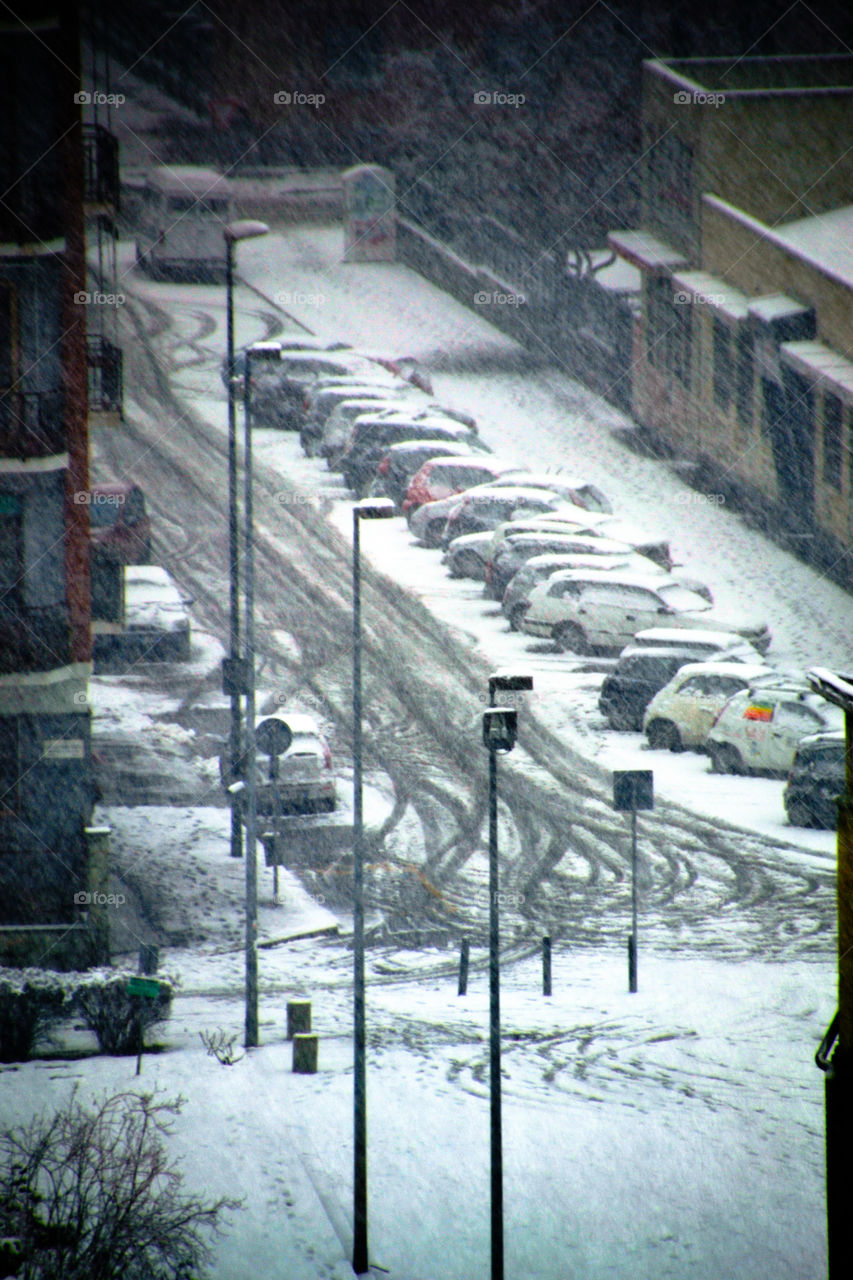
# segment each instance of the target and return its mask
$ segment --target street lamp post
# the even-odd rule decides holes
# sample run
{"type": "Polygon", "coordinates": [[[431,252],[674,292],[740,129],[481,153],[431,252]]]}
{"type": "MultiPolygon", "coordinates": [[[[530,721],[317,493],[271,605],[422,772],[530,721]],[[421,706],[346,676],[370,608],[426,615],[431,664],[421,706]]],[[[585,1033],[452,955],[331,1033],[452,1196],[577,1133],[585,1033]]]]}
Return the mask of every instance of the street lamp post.
{"type": "Polygon", "coordinates": [[[499,934],[499,886],[497,788],[497,754],[511,751],[515,743],[517,716],[515,709],[495,706],[495,692],[530,691],[533,686],[532,677],[524,674],[496,673],[489,677],[489,708],[483,715],[484,742],[489,752],[489,978],[490,1000],[490,1087],[491,1207],[491,1280],[504,1280],[501,1076],[499,934]]]}
{"type": "Polygon", "coordinates": [[[353,791],[354,989],[354,1161],[353,1272],[363,1276],[368,1270],[367,1139],[366,1048],[363,866],[361,627],[360,524],[363,519],[390,518],[394,513],[394,503],[387,499],[357,501],[353,508],[353,791]]]}
{"type": "MultiPolygon", "coordinates": [[[[257,221],[241,220],[224,225],[223,232],[225,243],[226,287],[228,434],[229,562],[229,657],[223,665],[223,690],[231,699],[229,747],[230,780],[233,785],[240,773],[241,737],[241,712],[240,697],[246,690],[245,668],[240,659],[239,563],[237,487],[237,448],[234,352],[234,245],[238,241],[263,235],[269,230],[266,224],[257,221]]],[[[232,857],[240,857],[242,853],[242,833],[239,803],[232,803],[230,852],[232,857]]]]}
{"type": "MultiPolygon", "coordinates": [[[[254,572],[253,484],[252,417],[252,367],[255,360],[269,359],[272,354],[268,345],[259,343],[247,349],[243,387],[244,423],[244,545],[245,637],[246,715],[245,738],[245,852],[246,858],[245,873],[245,1047],[256,1047],[259,1042],[258,1010],[257,907],[257,838],[255,703],[254,572]]],[[[279,352],[277,346],[273,353],[277,360],[279,352]]]]}

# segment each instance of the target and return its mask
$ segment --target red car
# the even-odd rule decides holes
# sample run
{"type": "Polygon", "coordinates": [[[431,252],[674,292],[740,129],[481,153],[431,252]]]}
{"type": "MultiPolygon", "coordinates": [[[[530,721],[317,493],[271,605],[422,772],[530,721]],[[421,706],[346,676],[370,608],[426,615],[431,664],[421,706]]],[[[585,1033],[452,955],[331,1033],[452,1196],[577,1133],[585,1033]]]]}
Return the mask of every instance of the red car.
{"type": "Polygon", "coordinates": [[[122,564],[138,564],[151,562],[151,526],[142,489],[134,483],[93,484],[88,493],[91,544],[93,550],[112,562],[122,564]]]}
{"type": "Polygon", "coordinates": [[[426,462],[412,478],[402,504],[402,510],[407,516],[421,505],[460,493],[473,486],[488,483],[513,470],[518,469],[516,465],[502,462],[494,458],[436,457],[426,462]]]}

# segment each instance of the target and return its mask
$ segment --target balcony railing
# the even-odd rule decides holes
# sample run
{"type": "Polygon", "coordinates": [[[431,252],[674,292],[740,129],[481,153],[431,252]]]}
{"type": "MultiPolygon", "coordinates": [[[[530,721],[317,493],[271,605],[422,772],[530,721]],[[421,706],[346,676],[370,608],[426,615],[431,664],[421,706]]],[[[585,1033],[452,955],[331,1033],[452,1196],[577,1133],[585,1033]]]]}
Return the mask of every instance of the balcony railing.
{"type": "Polygon", "coordinates": [[[0,602],[0,674],[19,672],[46,671],[67,665],[72,661],[70,628],[65,608],[59,605],[32,608],[12,603],[0,602]]]}
{"type": "Polygon", "coordinates": [[[107,206],[112,212],[118,214],[120,207],[119,149],[118,139],[105,127],[95,124],[83,124],[85,179],[85,201],[87,205],[107,206]]]}
{"type": "Polygon", "coordinates": [[[90,335],[87,340],[88,390],[88,405],[90,414],[108,414],[123,418],[123,351],[99,335],[90,335]]]}
{"type": "Polygon", "coordinates": [[[43,391],[0,391],[0,457],[13,458],[45,457],[62,453],[65,448],[63,424],[63,396],[60,388],[43,391]]]}

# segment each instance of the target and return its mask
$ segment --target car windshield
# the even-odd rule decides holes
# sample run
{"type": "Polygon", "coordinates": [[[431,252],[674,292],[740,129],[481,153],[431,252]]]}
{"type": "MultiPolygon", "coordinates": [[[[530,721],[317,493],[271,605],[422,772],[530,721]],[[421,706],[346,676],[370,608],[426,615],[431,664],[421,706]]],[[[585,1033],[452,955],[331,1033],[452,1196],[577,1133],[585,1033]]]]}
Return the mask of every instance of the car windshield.
{"type": "Polygon", "coordinates": [[[712,607],[708,601],[691,590],[677,583],[673,583],[656,588],[657,593],[664,602],[671,608],[678,611],[690,611],[694,612],[707,611],[712,607]]]}

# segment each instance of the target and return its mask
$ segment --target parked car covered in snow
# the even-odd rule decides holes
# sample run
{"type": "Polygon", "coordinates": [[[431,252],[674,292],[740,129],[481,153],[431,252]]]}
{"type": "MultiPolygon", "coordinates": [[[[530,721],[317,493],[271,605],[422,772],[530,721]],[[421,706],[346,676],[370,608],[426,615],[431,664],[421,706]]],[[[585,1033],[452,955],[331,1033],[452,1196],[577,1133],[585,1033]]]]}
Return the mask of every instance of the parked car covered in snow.
{"type": "Polygon", "coordinates": [[[671,680],[650,700],[643,718],[643,729],[651,747],[676,751],[702,748],[708,733],[721,709],[734,694],[746,688],[755,680],[775,674],[769,666],[735,662],[706,662],[683,665],[671,680]]]}
{"type": "Polygon", "coordinates": [[[468,445],[456,441],[452,442],[408,440],[391,446],[379,463],[369,491],[369,496],[388,496],[400,510],[413,478],[426,462],[451,459],[461,462],[476,456],[468,445]]]}
{"type": "Polygon", "coordinates": [[[751,643],[763,654],[770,645],[770,633],[765,623],[722,614],[714,610],[706,600],[673,577],[657,582],[637,574],[611,575],[565,570],[534,589],[522,626],[527,634],[553,639],[560,648],[583,654],[596,649],[621,649],[638,631],[667,619],[674,625],[686,628],[711,628],[730,631],[751,643]]]}
{"type": "Polygon", "coordinates": [[[469,461],[436,458],[427,461],[413,477],[406,492],[402,508],[408,519],[417,508],[427,503],[449,498],[476,486],[495,481],[504,473],[513,469],[515,464],[493,457],[474,458],[469,461]]]}
{"type": "Polygon", "coordinates": [[[802,682],[791,680],[774,684],[763,682],[733,696],[721,710],[707,737],[707,748],[713,771],[720,773],[766,773],[784,776],[791,770],[798,745],[804,737],[820,732],[844,730],[844,715],[842,709],[810,691],[802,682]]]}
{"type": "Polygon", "coordinates": [[[807,736],[799,740],[783,794],[783,801],[790,824],[798,826],[836,830],[838,819],[837,799],[845,791],[845,731],[835,730],[807,736]]]}
{"type": "Polygon", "coordinates": [[[124,568],[125,602],[125,629],[121,636],[115,637],[123,654],[131,646],[136,659],[186,661],[190,658],[191,630],[188,606],[192,601],[184,598],[165,569],[154,565],[129,565],[124,568]]]}
{"type": "Polygon", "coordinates": [[[363,414],[354,424],[349,443],[338,464],[348,488],[359,494],[370,484],[383,457],[391,445],[405,441],[434,440],[449,443],[457,442],[485,453],[488,449],[473,432],[458,421],[436,415],[413,417],[401,413],[378,418],[363,414]]]}
{"type": "MultiPolygon", "coordinates": [[[[452,499],[446,500],[451,504],[441,538],[442,544],[446,546],[453,538],[466,533],[493,530],[499,525],[507,521],[517,512],[523,512],[532,516],[553,510],[565,501],[561,496],[540,488],[530,488],[523,486],[494,486],[490,484],[475,487],[452,499]]],[[[411,528],[415,531],[416,518],[413,517],[411,528]]],[[[434,515],[434,504],[427,504],[432,509],[434,515]]]]}
{"type": "Polygon", "coordinates": [[[641,649],[629,645],[620,655],[614,670],[605,675],[599,694],[598,707],[612,729],[625,732],[641,730],[646,706],[661,688],[665,687],[682,667],[692,661],[694,655],[688,650],[670,646],[659,649],[651,647],[641,649]]]}
{"type": "MultiPolygon", "coordinates": [[[[502,612],[509,622],[511,630],[521,630],[521,621],[529,605],[530,596],[534,588],[557,572],[570,569],[584,569],[614,571],[636,569],[642,561],[631,549],[605,539],[570,539],[560,546],[575,546],[583,549],[535,554],[522,563],[507,585],[502,598],[502,612]]],[[[651,562],[646,562],[653,573],[656,568],[651,562]]],[[[516,539],[509,539],[507,545],[514,545],[516,539]]]]}
{"type": "Polygon", "coordinates": [[[566,501],[584,510],[598,512],[604,514],[613,514],[613,507],[609,500],[599,488],[590,482],[561,472],[543,472],[518,470],[501,478],[494,483],[498,485],[513,484],[528,487],[542,488],[559,495],[566,501]]]}
{"type": "MultiPolygon", "coordinates": [[[[337,796],[330,746],[313,716],[301,712],[280,710],[271,715],[257,716],[255,728],[256,758],[256,806],[258,814],[276,816],[330,812],[336,808],[337,796]]],[[[220,758],[220,775],[225,786],[233,782],[227,748],[223,748],[220,758]]]]}
{"type": "Polygon", "coordinates": [[[144,492],[138,484],[127,482],[92,484],[89,493],[89,514],[91,547],[94,552],[118,564],[145,564],[151,559],[151,522],[147,511],[144,492]]]}

